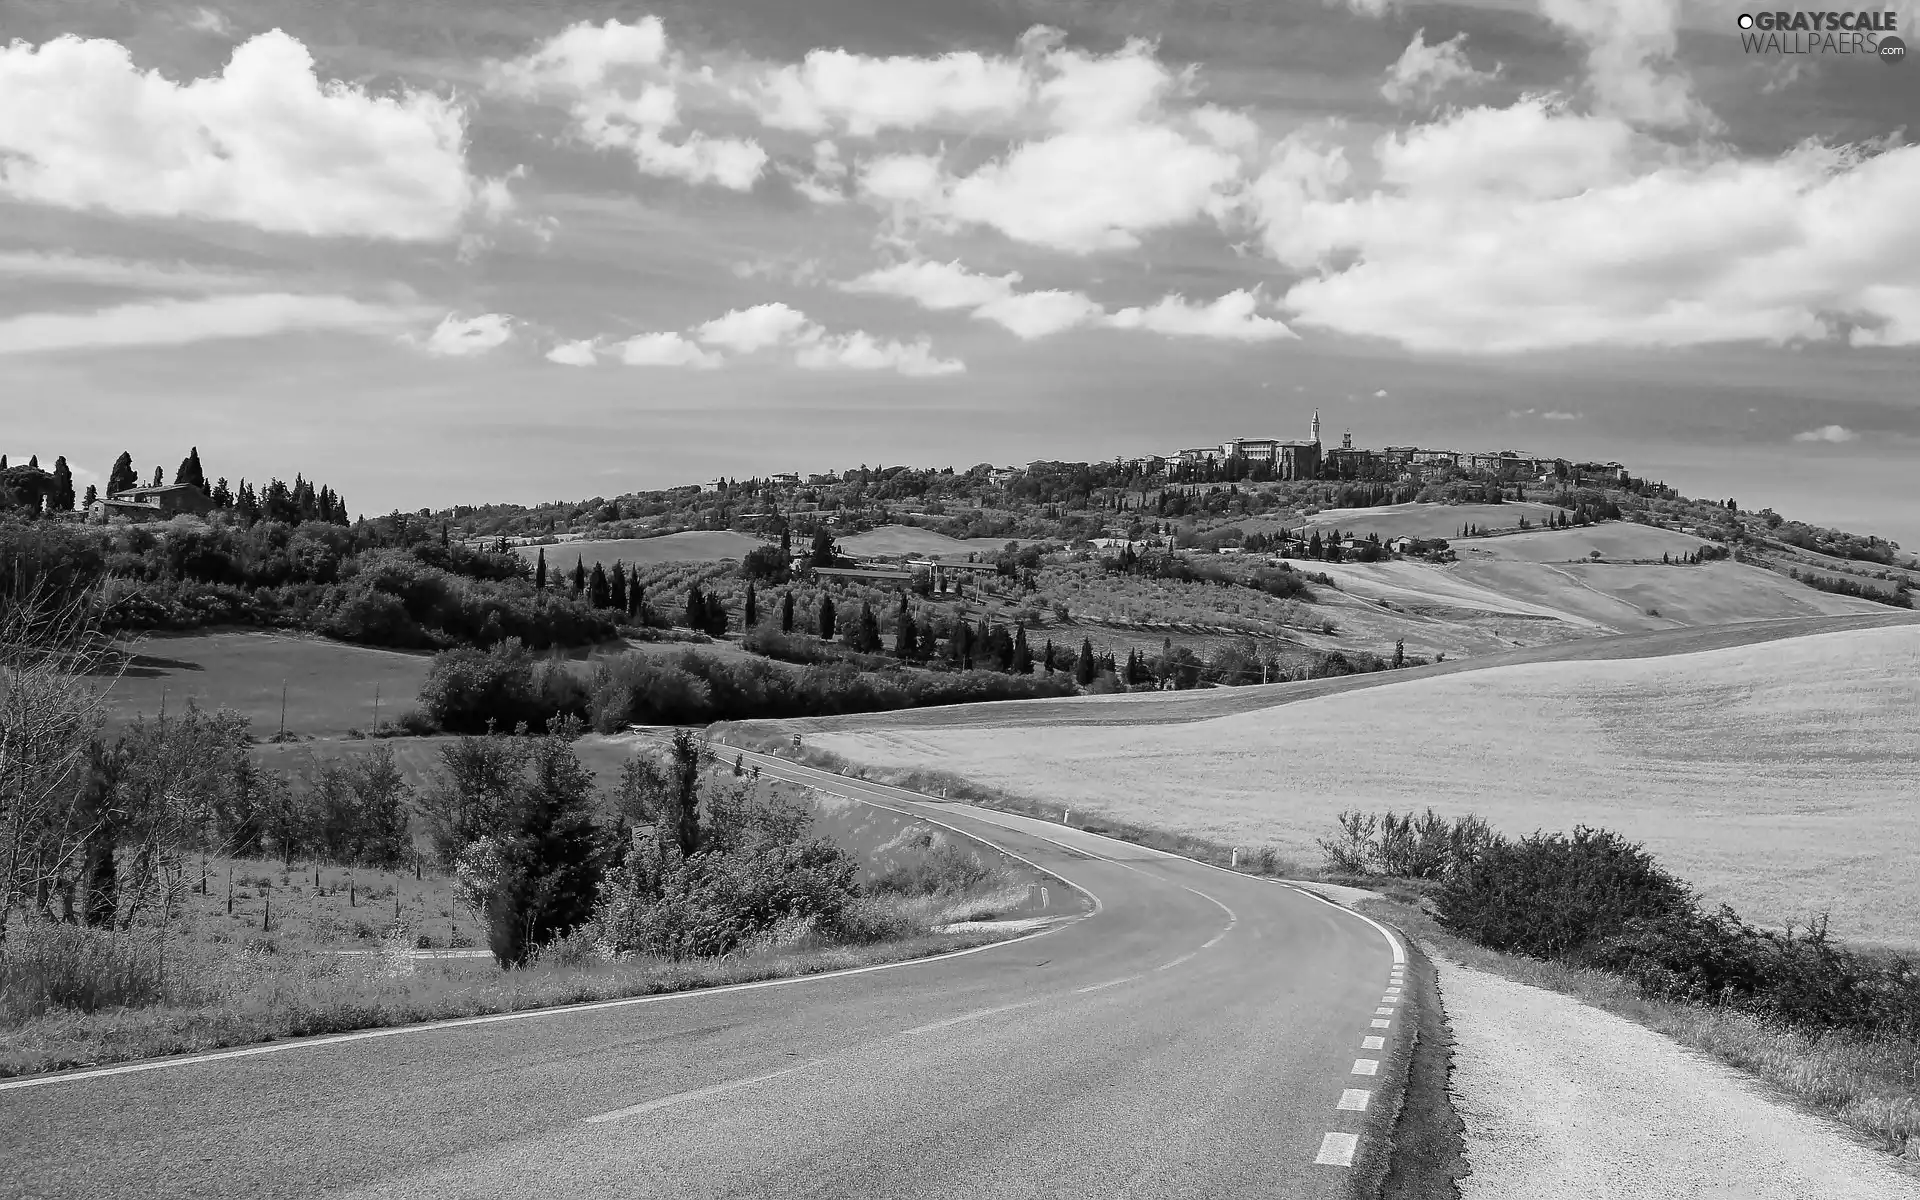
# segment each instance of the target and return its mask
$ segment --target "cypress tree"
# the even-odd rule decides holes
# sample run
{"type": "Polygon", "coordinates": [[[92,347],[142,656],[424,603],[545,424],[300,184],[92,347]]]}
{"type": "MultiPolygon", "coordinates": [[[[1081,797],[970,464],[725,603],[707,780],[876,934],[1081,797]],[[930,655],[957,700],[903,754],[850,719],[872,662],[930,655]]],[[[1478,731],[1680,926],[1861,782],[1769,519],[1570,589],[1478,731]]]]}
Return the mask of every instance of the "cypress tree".
{"type": "Polygon", "coordinates": [[[93,504],[98,498],[98,490],[95,485],[89,484],[85,494],[84,505],[90,509],[93,504]]]}
{"type": "Polygon", "coordinates": [[[716,596],[704,597],[705,619],[704,631],[713,637],[720,637],[728,630],[728,614],[722,601],[716,596]]]}
{"type": "Polygon", "coordinates": [[[611,603],[611,587],[603,565],[597,562],[591,573],[588,591],[589,601],[594,608],[601,609],[609,607],[611,603]]]}
{"type": "Polygon", "coordinates": [[[50,511],[71,512],[75,505],[75,494],[71,470],[64,456],[58,456],[53,470],[54,482],[54,489],[49,498],[49,507],[50,511]]]}
{"type": "Polygon", "coordinates": [[[830,640],[834,637],[836,626],[834,605],[830,596],[823,596],[819,610],[818,628],[820,637],[825,640],[830,640]]]}
{"type": "Polygon", "coordinates": [[[572,593],[577,597],[584,591],[587,585],[587,577],[582,558],[577,555],[576,566],[572,574],[572,593]]]}
{"type": "Polygon", "coordinates": [[[628,597],[627,572],[624,564],[616,561],[610,577],[610,607],[622,614],[628,614],[628,597]]]}
{"type": "Polygon", "coordinates": [[[704,630],[708,622],[705,599],[700,591],[698,583],[694,583],[689,587],[684,616],[686,627],[696,630],[704,630]]]}
{"type": "Polygon", "coordinates": [[[1074,670],[1075,681],[1083,686],[1090,684],[1096,673],[1096,662],[1090,639],[1084,639],[1074,670]]]}
{"type": "Polygon", "coordinates": [[[857,649],[864,653],[875,653],[883,648],[876,617],[870,602],[863,600],[857,633],[857,649]]]}
{"type": "Polygon", "coordinates": [[[547,565],[543,546],[538,552],[535,574],[535,586],[537,590],[544,590],[547,582],[547,565]]]}
{"type": "Polygon", "coordinates": [[[191,484],[205,490],[206,483],[196,446],[182,461],[176,473],[175,480],[176,484],[191,484]]]}
{"type": "Polygon", "coordinates": [[[898,614],[894,650],[895,656],[903,660],[911,658],[917,645],[917,632],[914,620],[904,609],[898,614]]]}
{"type": "Polygon", "coordinates": [[[648,621],[648,614],[645,599],[645,588],[639,581],[638,574],[636,569],[630,593],[630,600],[633,614],[637,620],[644,624],[648,621]]]}
{"type": "Polygon", "coordinates": [[[914,656],[918,661],[925,662],[931,661],[937,652],[935,625],[930,618],[917,623],[917,636],[918,640],[914,656]]]}
{"type": "Polygon", "coordinates": [[[164,473],[162,468],[156,465],[151,485],[153,487],[159,487],[164,485],[164,473]]]}
{"type": "Polygon", "coordinates": [[[757,622],[757,616],[756,591],[754,582],[750,580],[745,596],[742,623],[743,630],[751,630],[757,622]]]}
{"type": "Polygon", "coordinates": [[[789,591],[783,594],[781,609],[781,629],[783,634],[791,634],[793,630],[794,618],[794,602],[792,593],[789,591]]]}
{"type": "Polygon", "coordinates": [[[38,470],[39,466],[37,458],[37,454],[31,454],[28,464],[29,469],[38,470]]]}
{"type": "Polygon", "coordinates": [[[1054,646],[1050,639],[1045,644],[1043,655],[1045,674],[1051,676],[1054,672],[1054,646]]]}
{"type": "Polygon", "coordinates": [[[106,495],[111,496],[137,486],[137,477],[129,452],[123,451],[113,463],[106,486],[106,495]]]}
{"type": "Polygon", "coordinates": [[[1016,626],[1011,667],[1011,673],[1022,675],[1032,674],[1034,665],[1023,623],[1016,626]]]}

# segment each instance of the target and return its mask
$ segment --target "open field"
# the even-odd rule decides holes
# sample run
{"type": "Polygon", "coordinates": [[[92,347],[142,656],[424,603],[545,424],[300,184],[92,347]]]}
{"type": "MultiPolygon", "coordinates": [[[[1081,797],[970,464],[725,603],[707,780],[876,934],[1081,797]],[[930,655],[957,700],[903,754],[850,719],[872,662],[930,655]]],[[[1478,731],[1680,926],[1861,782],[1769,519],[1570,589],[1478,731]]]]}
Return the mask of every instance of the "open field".
{"type": "Polygon", "coordinates": [[[1495,530],[1515,528],[1523,515],[1532,523],[1543,523],[1553,514],[1565,511],[1544,503],[1512,502],[1497,504],[1442,504],[1418,502],[1374,507],[1321,510],[1293,525],[1327,533],[1336,530],[1363,538],[1376,532],[1382,540],[1399,536],[1452,539],[1459,536],[1462,525],[1472,524],[1495,530]]]}
{"type": "Polygon", "coordinates": [[[635,567],[670,562],[706,562],[743,558],[748,552],[770,543],[759,538],[730,531],[688,531],[652,538],[605,540],[576,540],[549,546],[517,546],[512,548],[530,562],[535,561],[542,550],[546,551],[549,571],[570,570],[580,560],[589,571],[596,563],[609,566],[618,561],[635,567]]]}
{"type": "MultiPolygon", "coordinates": [[[[1913,945],[1920,925],[1920,815],[1911,802],[1920,785],[1920,629],[1908,623],[1657,658],[1511,665],[1427,678],[1372,676],[1380,685],[1156,730],[1151,739],[1114,719],[1137,705],[1148,724],[1157,694],[1101,701],[1110,724],[1072,723],[1071,702],[1054,702],[1046,735],[1000,706],[1001,726],[938,727],[943,710],[921,710],[914,724],[840,721],[840,732],[810,732],[807,745],[874,767],[944,770],[1005,791],[1123,820],[1224,841],[1270,843],[1307,860],[1342,808],[1433,807],[1448,815],[1475,811],[1511,833],[1599,824],[1641,841],[1713,900],[1727,900],[1758,922],[1781,924],[1828,911],[1840,936],[1913,945]]],[[[1601,642],[1559,647],[1576,653],[1601,642]]]]}
{"type": "MultiPolygon", "coordinates": [[[[946,556],[959,556],[980,550],[980,546],[927,529],[902,525],[886,525],[866,532],[850,535],[837,539],[842,551],[850,555],[882,557],[883,556],[936,554],[946,556]]],[[[992,544],[996,551],[1004,546],[1004,542],[992,544]]]]}
{"type": "Polygon", "coordinates": [[[1556,530],[1538,530],[1492,537],[1467,539],[1456,542],[1453,548],[1464,557],[1469,552],[1489,554],[1498,558],[1532,562],[1568,562],[1589,560],[1596,551],[1605,559],[1624,561],[1658,561],[1664,552],[1678,558],[1713,544],[1698,537],[1654,526],[1612,521],[1595,525],[1556,530]]]}
{"type": "Polygon", "coordinates": [[[156,634],[141,639],[125,672],[109,689],[110,708],[116,720],[129,720],[137,714],[157,715],[163,702],[176,711],[191,697],[205,710],[228,706],[251,717],[256,735],[267,736],[279,729],[283,683],[285,687],[287,729],[304,735],[339,736],[351,728],[368,729],[373,724],[376,687],[379,694],[381,720],[390,720],[414,704],[431,660],[428,655],[353,646],[316,637],[247,631],[212,631],[181,635],[156,634]]]}
{"type": "MultiPolygon", "coordinates": [[[[1821,592],[1761,567],[1725,560],[1687,566],[1604,563],[1551,563],[1502,558],[1473,552],[1474,542],[1461,546],[1461,561],[1446,568],[1447,574],[1486,590],[1616,632],[1632,632],[1693,625],[1824,615],[1870,614],[1888,608],[1870,601],[1821,592]]],[[[1517,540],[1529,534],[1489,541],[1517,540]]]]}

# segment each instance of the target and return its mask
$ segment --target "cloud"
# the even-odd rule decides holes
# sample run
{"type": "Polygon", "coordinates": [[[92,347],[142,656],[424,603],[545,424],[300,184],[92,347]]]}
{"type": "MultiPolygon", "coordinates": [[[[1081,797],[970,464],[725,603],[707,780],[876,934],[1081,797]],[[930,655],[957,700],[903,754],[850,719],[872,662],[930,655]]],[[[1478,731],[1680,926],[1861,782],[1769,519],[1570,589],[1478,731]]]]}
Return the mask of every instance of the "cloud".
{"type": "Polygon", "coordinates": [[[805,369],[893,370],[905,376],[926,377],[963,373],[966,365],[958,359],[937,359],[927,338],[910,343],[893,340],[882,341],[865,332],[856,330],[846,334],[826,335],[801,346],[796,355],[795,364],[805,369]]]}
{"type": "Polygon", "coordinates": [[[842,290],[854,293],[892,296],[910,300],[927,310],[940,311],[974,308],[1011,297],[1022,276],[1016,272],[995,276],[974,273],[957,261],[946,262],[915,260],[877,269],[839,285],[842,290]]]}
{"type": "Polygon", "coordinates": [[[917,130],[936,126],[1013,119],[1028,102],[1031,86],[1021,62],[962,50],[928,58],[905,56],[878,57],[855,54],[842,49],[814,49],[800,63],[767,68],[740,90],[740,95],[769,127],[815,134],[837,131],[853,137],[869,138],[884,130],[917,130]]]}
{"type": "Polygon", "coordinates": [[[0,252],[0,276],[134,290],[179,291],[215,291],[241,289],[259,290],[260,280],[255,276],[178,262],[169,263],[80,255],[64,252],[0,252]]]}
{"type": "Polygon", "coordinates": [[[722,355],[707,351],[677,332],[661,332],[637,335],[616,346],[615,351],[624,364],[634,366],[685,367],[699,369],[716,369],[726,361],[722,355]]]}
{"type": "Polygon", "coordinates": [[[1855,440],[1858,436],[1854,431],[1836,424],[1830,424],[1819,428],[1796,434],[1793,440],[1799,442],[1845,443],[1855,440]]]}
{"type": "Polygon", "coordinates": [[[514,321],[509,315],[497,313],[483,313],[470,318],[461,318],[449,312],[422,343],[422,348],[431,354],[442,357],[471,357],[486,353],[503,345],[512,338],[514,321]]]}
{"type": "Polygon", "coordinates": [[[185,20],[188,27],[196,31],[223,37],[230,36],[232,31],[230,22],[222,13],[207,7],[199,7],[185,20]]]}
{"type": "Polygon", "coordinates": [[[88,311],[31,313],[0,320],[0,354],[189,344],[209,340],[263,337],[303,330],[329,330],[371,333],[388,332],[425,316],[420,309],[370,304],[344,296],[257,293],[190,300],[165,300],[126,304],[88,311]]]}
{"type": "Polygon", "coordinates": [[[1677,0],[1540,0],[1540,13],[1560,29],[1587,45],[1587,87],[1602,112],[1636,124],[1673,129],[1695,126],[1714,132],[1719,124],[1695,96],[1688,76],[1670,67],[1677,42],[1679,7],[1677,0]]]}
{"type": "Polygon", "coordinates": [[[23,41],[0,47],[0,194],[20,201],[141,217],[194,218],[238,223],[275,233],[414,241],[451,240],[470,216],[510,200],[470,174],[465,157],[465,115],[459,104],[419,90],[377,96],[359,85],[320,81],[305,45],[277,29],[237,45],[221,74],[180,84],[136,67],[128,50],[114,41],[61,36],[37,48],[23,41]]]}
{"type": "Polygon", "coordinates": [[[1672,346],[1832,337],[1844,326],[1855,345],[1920,344],[1920,211],[1908,201],[1920,191],[1920,146],[1800,147],[1775,158],[1756,158],[1713,143],[1675,146],[1616,117],[1579,112],[1562,101],[1531,96],[1505,108],[1469,108],[1379,139],[1356,168],[1343,148],[1300,135],[1284,142],[1252,190],[1249,208],[1267,254],[1304,276],[1281,298],[1292,324],[1390,338],[1412,349],[1438,352],[1509,353],[1582,346],[1672,346]]]}
{"type": "Polygon", "coordinates": [[[1555,410],[1550,410],[1540,414],[1541,418],[1545,420],[1566,421],[1582,419],[1582,414],[1555,410]]]}
{"type": "Polygon", "coordinates": [[[719,346],[744,355],[768,347],[810,341],[818,338],[823,330],[803,313],[781,302],[771,302],[729,312],[699,326],[693,331],[698,341],[711,346],[719,346]]]}
{"type": "Polygon", "coordinates": [[[989,302],[974,310],[974,317],[999,324],[1024,340],[1032,340],[1093,323],[1105,316],[1103,307],[1081,292],[1061,290],[1044,290],[1010,295],[989,302]]]}
{"type": "Polygon", "coordinates": [[[1172,336],[1251,342],[1292,338],[1296,336],[1283,322],[1257,313],[1262,300],[1257,290],[1243,289],[1225,294],[1208,304],[1192,304],[1180,295],[1169,295],[1150,307],[1121,308],[1106,318],[1108,326],[1121,329],[1143,329],[1172,336]]]}
{"type": "Polygon", "coordinates": [[[1386,398],[1389,394],[1386,389],[1379,389],[1373,394],[1374,398],[1386,398]]]}
{"type": "Polygon", "coordinates": [[[1390,71],[1379,92],[1396,105],[1428,101],[1451,85],[1486,82],[1498,76],[1498,67],[1492,72],[1480,72],[1471,65],[1465,53],[1466,34],[1462,33],[1446,41],[1432,44],[1424,43],[1424,28],[1418,30],[1390,71]]]}
{"type": "Polygon", "coordinates": [[[490,64],[490,81],[497,90],[530,99],[554,92],[568,97],[574,135],[592,147],[629,153],[641,174],[699,185],[712,184],[743,192],[755,186],[770,158],[754,139],[714,136],[696,129],[673,141],[666,132],[680,125],[680,82],[689,77],[657,17],[648,16],[631,25],[610,18],[603,25],[577,22],[521,58],[490,64]]]}
{"type": "Polygon", "coordinates": [[[589,338],[558,343],[548,350],[544,357],[547,361],[561,365],[576,366],[591,366],[596,364],[598,346],[597,339],[589,338]]]}

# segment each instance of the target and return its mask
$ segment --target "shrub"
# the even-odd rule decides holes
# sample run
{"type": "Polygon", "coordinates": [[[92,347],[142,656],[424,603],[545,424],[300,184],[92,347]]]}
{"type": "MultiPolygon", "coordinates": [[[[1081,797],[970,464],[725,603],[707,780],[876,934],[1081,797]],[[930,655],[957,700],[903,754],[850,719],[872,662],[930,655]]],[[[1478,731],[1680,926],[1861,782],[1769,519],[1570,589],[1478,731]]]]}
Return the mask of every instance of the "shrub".
{"type": "Polygon", "coordinates": [[[123,932],[36,920],[12,927],[0,952],[0,1023],[16,1025],[58,1008],[84,1012],[156,1004],[165,998],[162,950],[158,936],[144,932],[123,932]]]}
{"type": "Polygon", "coordinates": [[[874,877],[870,889],[876,892],[890,892],[906,896],[949,895],[972,891],[995,879],[999,873],[984,863],[977,854],[948,838],[933,843],[925,855],[894,865],[874,877]]]}

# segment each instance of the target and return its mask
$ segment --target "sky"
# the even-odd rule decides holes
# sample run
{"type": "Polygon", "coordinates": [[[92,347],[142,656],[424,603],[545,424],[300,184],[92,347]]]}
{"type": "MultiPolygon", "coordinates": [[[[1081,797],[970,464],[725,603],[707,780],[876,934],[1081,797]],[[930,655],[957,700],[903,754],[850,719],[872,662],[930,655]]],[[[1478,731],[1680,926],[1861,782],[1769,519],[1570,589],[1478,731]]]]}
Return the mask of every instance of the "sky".
{"type": "Polygon", "coordinates": [[[210,477],[307,476],[341,490],[353,512],[578,499],[772,471],[1104,459],[1257,436],[1303,437],[1316,408],[1330,440],[1616,460],[1685,492],[1920,544],[1920,143],[1920,65],[1862,54],[1752,55],[1741,46],[1738,0],[1487,0],[1469,5],[1360,0],[733,0],[645,4],[323,0],[127,5],[114,0],[0,0],[0,452],[68,458],[83,489],[128,450],[144,478],[197,446],[210,477]]]}

